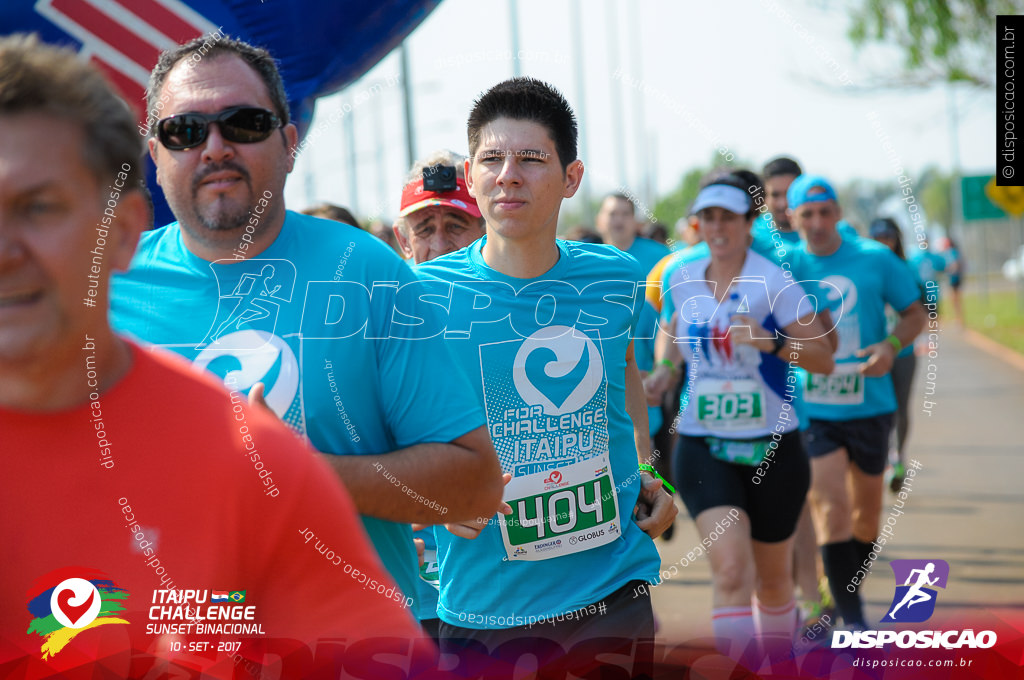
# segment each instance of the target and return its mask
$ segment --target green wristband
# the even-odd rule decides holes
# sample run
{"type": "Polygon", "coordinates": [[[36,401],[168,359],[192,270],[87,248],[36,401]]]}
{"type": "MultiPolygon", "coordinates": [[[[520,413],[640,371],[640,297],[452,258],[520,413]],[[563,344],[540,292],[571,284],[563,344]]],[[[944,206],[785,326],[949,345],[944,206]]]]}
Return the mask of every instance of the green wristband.
{"type": "Polygon", "coordinates": [[[674,494],[675,490],[671,484],[655,470],[653,466],[646,464],[641,464],[638,470],[649,472],[654,477],[662,481],[665,489],[669,491],[670,494],[674,494]]]}
{"type": "Polygon", "coordinates": [[[664,358],[657,362],[658,367],[663,365],[669,367],[673,373],[676,371],[676,366],[669,358],[664,358]]]}
{"type": "Polygon", "coordinates": [[[891,334],[884,340],[890,343],[893,347],[896,353],[898,353],[903,349],[903,345],[899,339],[893,334],[891,334]]]}

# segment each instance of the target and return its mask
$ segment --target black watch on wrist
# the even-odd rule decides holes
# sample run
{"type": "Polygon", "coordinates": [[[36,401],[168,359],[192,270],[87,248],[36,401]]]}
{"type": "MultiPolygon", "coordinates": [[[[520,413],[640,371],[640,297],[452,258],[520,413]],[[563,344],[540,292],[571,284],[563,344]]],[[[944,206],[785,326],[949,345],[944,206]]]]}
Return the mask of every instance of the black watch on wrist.
{"type": "Polygon", "coordinates": [[[771,353],[772,355],[777,357],[780,350],[784,347],[786,343],[786,339],[782,336],[777,334],[773,339],[774,347],[771,353]]]}

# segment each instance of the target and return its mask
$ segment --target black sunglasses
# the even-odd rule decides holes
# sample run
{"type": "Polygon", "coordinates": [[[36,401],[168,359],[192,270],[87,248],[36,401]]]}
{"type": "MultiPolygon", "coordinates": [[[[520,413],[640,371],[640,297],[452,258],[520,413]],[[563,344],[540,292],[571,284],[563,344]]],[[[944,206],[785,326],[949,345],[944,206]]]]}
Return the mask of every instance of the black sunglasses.
{"type": "Polygon", "coordinates": [[[210,123],[217,123],[225,140],[237,143],[253,143],[263,141],[270,137],[274,130],[282,125],[281,120],[271,111],[257,107],[239,106],[226,109],[216,114],[188,113],[175,115],[159,120],[156,127],[158,140],[169,150],[187,150],[202,144],[207,138],[210,123]]]}

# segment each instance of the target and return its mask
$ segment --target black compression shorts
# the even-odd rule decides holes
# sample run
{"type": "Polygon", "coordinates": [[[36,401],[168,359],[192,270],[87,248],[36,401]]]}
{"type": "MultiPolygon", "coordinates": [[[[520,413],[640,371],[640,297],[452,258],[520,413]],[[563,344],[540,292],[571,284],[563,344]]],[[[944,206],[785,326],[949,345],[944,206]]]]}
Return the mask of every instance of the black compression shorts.
{"type": "Polygon", "coordinates": [[[681,435],[675,457],[675,478],[681,496],[691,517],[695,519],[702,511],[719,506],[732,506],[744,510],[750,519],[752,539],[770,543],[785,540],[793,534],[805,501],[810,482],[810,468],[800,435],[796,430],[781,436],[777,448],[770,452],[759,466],[736,464],[720,460],[712,456],[704,437],[681,435]]]}
{"type": "Polygon", "coordinates": [[[808,453],[811,458],[819,457],[841,448],[845,448],[851,461],[867,475],[880,475],[884,472],[888,456],[890,435],[893,413],[845,421],[831,421],[812,419],[805,435],[808,453]]]}

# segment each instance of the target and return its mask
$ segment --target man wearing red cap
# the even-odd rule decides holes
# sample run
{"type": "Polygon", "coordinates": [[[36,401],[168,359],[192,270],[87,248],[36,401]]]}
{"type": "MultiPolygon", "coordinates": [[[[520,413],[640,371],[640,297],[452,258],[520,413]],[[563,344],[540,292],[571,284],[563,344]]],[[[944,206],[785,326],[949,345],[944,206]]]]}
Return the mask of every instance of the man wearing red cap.
{"type": "Polygon", "coordinates": [[[467,189],[464,177],[465,157],[449,151],[438,151],[413,165],[402,194],[400,215],[393,226],[402,254],[418,264],[460,249],[472,243],[484,234],[484,223],[476,202],[467,189]]]}
{"type": "MultiPolygon", "coordinates": [[[[465,157],[447,150],[440,150],[415,163],[409,173],[402,194],[400,215],[393,227],[402,254],[417,265],[465,247],[485,234],[485,224],[475,198],[469,193],[465,181],[465,157]]],[[[438,599],[439,577],[433,526],[416,525],[415,538],[422,542],[420,579],[417,583],[417,615],[425,631],[436,639],[438,632],[437,603],[438,599]]]]}

